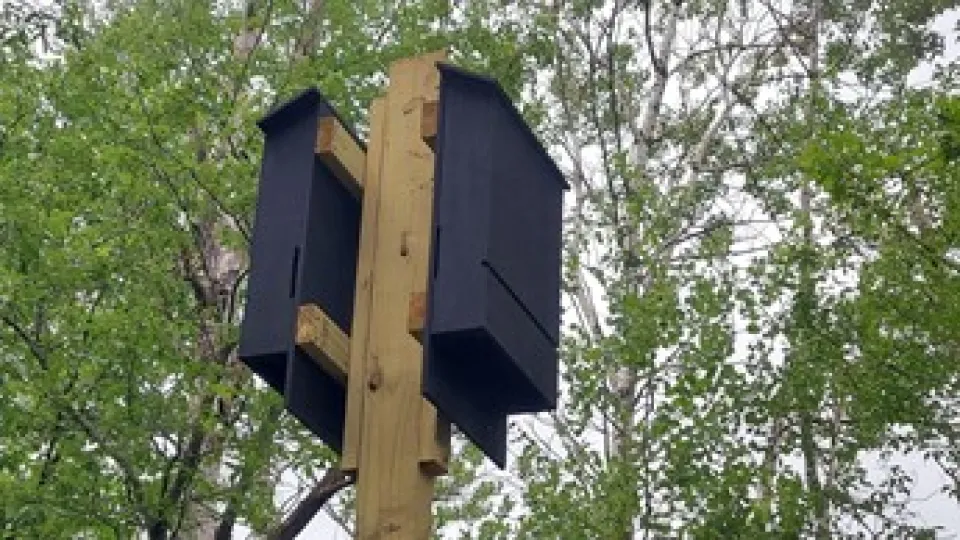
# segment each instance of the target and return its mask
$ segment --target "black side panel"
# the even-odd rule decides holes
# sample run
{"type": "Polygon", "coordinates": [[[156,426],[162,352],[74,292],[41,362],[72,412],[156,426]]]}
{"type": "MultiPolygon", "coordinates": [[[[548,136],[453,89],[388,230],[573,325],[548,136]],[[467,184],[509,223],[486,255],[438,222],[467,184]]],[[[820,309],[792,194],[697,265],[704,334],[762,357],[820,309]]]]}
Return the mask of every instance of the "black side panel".
{"type": "Polygon", "coordinates": [[[244,319],[241,330],[240,357],[247,365],[284,396],[287,409],[325,443],[339,452],[342,444],[346,389],[295,346],[295,328],[298,306],[308,303],[317,304],[348,334],[351,326],[357,259],[359,246],[360,202],[351,196],[333,174],[314,157],[319,118],[337,114],[316,90],[308,90],[280,107],[259,123],[266,137],[251,255],[251,268],[244,319]]]}
{"type": "Polygon", "coordinates": [[[336,177],[318,160],[314,168],[314,178],[310,196],[303,262],[299,279],[300,283],[299,304],[311,303],[318,304],[344,332],[349,333],[351,328],[357,263],[359,251],[359,238],[361,203],[353,197],[336,177]]]}
{"type": "Polygon", "coordinates": [[[294,348],[289,357],[285,399],[287,410],[297,418],[315,435],[339,454],[342,450],[346,402],[345,388],[337,381],[329,376],[318,366],[316,362],[298,348],[294,348]]]}
{"type": "Polygon", "coordinates": [[[489,239],[484,259],[496,272],[534,320],[540,330],[555,346],[559,342],[561,270],[562,193],[561,186],[563,181],[552,162],[537,149],[537,142],[524,124],[519,121],[508,103],[492,108],[490,114],[496,123],[496,155],[493,179],[490,186],[493,215],[489,222],[489,239]]]}
{"type": "Polygon", "coordinates": [[[239,357],[276,388],[279,382],[276,373],[285,373],[287,368],[265,365],[264,361],[274,362],[285,358],[292,345],[297,303],[295,277],[299,272],[301,253],[307,221],[314,164],[314,149],[321,96],[315,92],[306,92],[288,103],[260,123],[266,136],[250,255],[251,259],[244,318],[241,329],[239,357]]]}
{"type": "Polygon", "coordinates": [[[503,366],[503,353],[481,332],[458,332],[450,334],[432,335],[431,340],[431,353],[442,361],[433,362],[427,386],[429,399],[479,448],[499,467],[505,468],[507,445],[507,413],[500,400],[501,396],[517,392],[509,382],[518,380],[491,366],[491,360],[499,360],[496,364],[503,366]]]}
{"type": "Polygon", "coordinates": [[[467,81],[445,77],[442,83],[434,190],[434,215],[435,231],[432,266],[434,273],[431,289],[431,332],[445,332],[473,329],[483,323],[483,271],[480,265],[486,246],[490,215],[489,194],[494,164],[493,126],[487,113],[488,97],[467,81]]]}
{"type": "MultiPolygon", "coordinates": [[[[504,351],[503,363],[507,373],[513,373],[523,385],[509,395],[500,394],[502,399],[509,398],[505,405],[509,413],[537,412],[551,409],[556,406],[558,383],[558,356],[556,347],[523,310],[520,304],[514,300],[492,268],[485,277],[487,315],[485,327],[499,348],[504,351]]],[[[484,363],[493,364],[494,358],[484,363]]]]}
{"type": "Polygon", "coordinates": [[[258,375],[276,391],[282,395],[284,391],[286,379],[287,361],[287,356],[285,352],[247,357],[241,357],[241,359],[252,371],[258,375]]]}
{"type": "Polygon", "coordinates": [[[424,342],[424,369],[423,392],[428,399],[489,457],[502,468],[506,463],[506,412],[489,399],[488,387],[496,378],[486,357],[491,342],[482,330],[484,311],[484,272],[480,263],[486,240],[489,182],[493,168],[493,127],[484,109],[487,98],[466,80],[442,77],[434,187],[434,237],[431,247],[431,271],[428,288],[429,300],[424,342]]]}
{"type": "Polygon", "coordinates": [[[493,461],[503,467],[506,454],[506,417],[511,413],[544,411],[556,405],[558,369],[556,347],[559,337],[561,264],[560,259],[562,192],[566,185],[560,173],[496,82],[447,66],[441,66],[440,109],[436,147],[434,226],[425,336],[423,393],[493,461]]]}
{"type": "MultiPolygon", "coordinates": [[[[315,166],[304,255],[299,278],[299,304],[312,303],[319,305],[343,331],[349,334],[351,326],[359,241],[360,205],[327,168],[318,161],[315,166]]],[[[291,353],[287,374],[285,400],[287,409],[311,431],[337,452],[341,453],[346,407],[346,389],[296,346],[291,353]]]]}

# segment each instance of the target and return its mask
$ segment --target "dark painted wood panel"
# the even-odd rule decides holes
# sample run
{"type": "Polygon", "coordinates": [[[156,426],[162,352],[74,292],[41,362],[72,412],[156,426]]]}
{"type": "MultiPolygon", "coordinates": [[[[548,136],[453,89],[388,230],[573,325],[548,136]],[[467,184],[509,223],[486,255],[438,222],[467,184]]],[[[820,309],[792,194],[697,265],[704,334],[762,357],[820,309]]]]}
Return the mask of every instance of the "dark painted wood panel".
{"type": "Polygon", "coordinates": [[[342,446],[345,400],[344,386],[323,370],[295,345],[297,308],[303,304],[316,304],[347,334],[351,325],[359,243],[360,203],[314,154],[319,119],[337,114],[318,91],[311,88],[283,104],[258,124],[266,135],[251,249],[251,267],[240,340],[240,359],[284,397],[287,409],[324,442],[339,452],[342,446]]]}
{"type": "Polygon", "coordinates": [[[505,465],[507,414],[546,411],[556,405],[560,308],[562,191],[567,187],[561,174],[496,82],[449,66],[441,66],[440,104],[434,148],[436,153],[434,231],[424,339],[424,394],[500,467],[505,465]]]}

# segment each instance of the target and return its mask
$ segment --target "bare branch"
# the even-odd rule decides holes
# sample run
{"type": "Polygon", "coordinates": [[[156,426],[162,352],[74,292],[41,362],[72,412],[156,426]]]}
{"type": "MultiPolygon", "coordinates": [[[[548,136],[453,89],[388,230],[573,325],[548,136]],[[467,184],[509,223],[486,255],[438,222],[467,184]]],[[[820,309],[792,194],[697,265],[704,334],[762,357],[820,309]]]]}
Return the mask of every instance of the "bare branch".
{"type": "Polygon", "coordinates": [[[355,479],[352,475],[348,475],[338,468],[330,467],[321,480],[312,488],[310,492],[297,506],[285,520],[267,535],[267,540],[293,540],[309,523],[327,502],[341,490],[353,484],[355,479]]]}

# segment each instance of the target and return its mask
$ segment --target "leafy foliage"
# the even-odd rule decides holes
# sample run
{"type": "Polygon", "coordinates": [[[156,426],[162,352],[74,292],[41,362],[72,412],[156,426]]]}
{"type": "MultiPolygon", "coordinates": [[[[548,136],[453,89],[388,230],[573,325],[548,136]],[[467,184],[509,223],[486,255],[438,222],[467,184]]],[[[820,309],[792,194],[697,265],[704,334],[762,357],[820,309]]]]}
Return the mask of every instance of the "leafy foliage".
{"type": "MultiPolygon", "coordinates": [[[[249,11],[225,8],[214,2],[141,2],[70,5],[34,16],[15,9],[5,12],[4,80],[0,88],[0,110],[4,118],[0,163],[0,322],[0,411],[4,420],[0,438],[0,520],[6,535],[43,538],[77,535],[125,538],[144,530],[152,538],[229,534],[238,520],[256,531],[267,531],[284,511],[275,499],[282,476],[299,475],[308,486],[331,462],[332,455],[282,412],[277,397],[255,382],[234,357],[260,150],[254,121],[280,99],[307,85],[318,85],[358,124],[390,60],[449,43],[466,44],[477,38],[492,47],[501,38],[469,9],[454,13],[443,3],[429,1],[392,6],[377,2],[326,2],[314,12],[295,2],[254,3],[249,11]],[[53,28],[60,39],[38,40],[53,28]]],[[[524,55],[510,34],[511,46],[494,56],[462,46],[454,50],[480,64],[524,55]]]]}
{"type": "MultiPolygon", "coordinates": [[[[929,538],[935,533],[912,516],[913,479],[893,458],[908,455],[944,472],[946,500],[960,502],[957,341],[960,102],[956,97],[956,66],[944,65],[926,90],[909,87],[907,74],[942,51],[943,39],[928,23],[955,6],[954,1],[803,1],[784,6],[762,1],[635,2],[255,1],[243,6],[223,2],[134,0],[34,6],[24,2],[0,5],[0,368],[0,536],[15,538],[231,537],[241,526],[266,535],[334,461],[330,451],[314,442],[234,357],[261,144],[254,120],[300,88],[316,84],[360,130],[390,60],[446,46],[456,62],[497,76],[553,149],[573,185],[568,211],[562,397],[558,411],[512,425],[511,471],[491,472],[476,449],[458,440],[455,467],[440,483],[436,505],[438,536],[469,538],[770,538],[883,536],[929,538]]],[[[349,529],[350,494],[328,508],[349,529]]]]}

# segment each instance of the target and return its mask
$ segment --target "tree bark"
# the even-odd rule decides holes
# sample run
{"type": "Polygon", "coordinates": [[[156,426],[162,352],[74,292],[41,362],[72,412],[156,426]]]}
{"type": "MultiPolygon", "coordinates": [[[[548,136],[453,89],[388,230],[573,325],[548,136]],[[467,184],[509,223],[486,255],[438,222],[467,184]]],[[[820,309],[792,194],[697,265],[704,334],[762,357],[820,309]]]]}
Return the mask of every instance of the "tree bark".
{"type": "MultiPolygon", "coordinates": [[[[800,442],[804,465],[804,476],[811,499],[815,539],[830,540],[829,505],[820,477],[819,468],[819,454],[813,418],[819,411],[804,408],[817,406],[821,400],[813,399],[800,403],[800,442]]],[[[809,178],[802,178],[800,198],[800,211],[804,221],[802,234],[803,242],[799,281],[798,299],[802,312],[798,314],[801,319],[801,337],[794,346],[803,350],[802,357],[809,357],[811,344],[805,338],[812,333],[811,323],[816,293],[812,265],[815,248],[812,208],[813,193],[809,178]]],[[[810,38],[808,44],[810,91],[806,113],[808,125],[815,126],[815,99],[820,91],[819,66],[819,54],[820,0],[810,0],[809,11],[810,38]]],[[[816,388],[810,390],[818,395],[826,389],[816,388]]]]}

